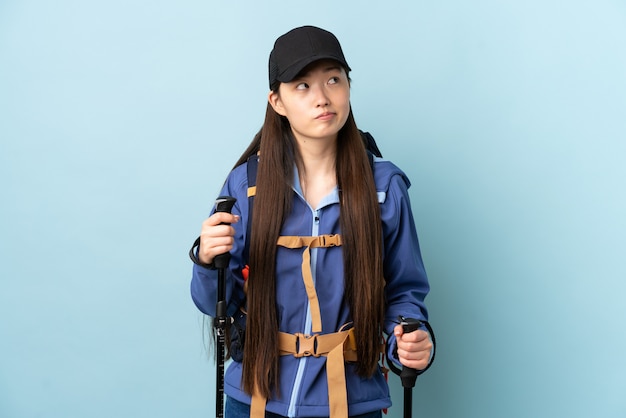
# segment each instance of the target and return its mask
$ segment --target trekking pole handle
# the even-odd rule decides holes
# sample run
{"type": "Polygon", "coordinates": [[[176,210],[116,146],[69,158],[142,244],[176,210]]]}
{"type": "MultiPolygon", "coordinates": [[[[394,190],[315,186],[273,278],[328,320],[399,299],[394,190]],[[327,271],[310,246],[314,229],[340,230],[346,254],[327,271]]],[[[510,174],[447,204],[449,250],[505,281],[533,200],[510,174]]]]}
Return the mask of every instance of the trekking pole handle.
{"type": "MultiPolygon", "coordinates": [[[[233,197],[229,196],[221,196],[216,199],[216,208],[215,212],[224,212],[231,213],[232,208],[237,200],[233,197]]],[[[230,258],[230,253],[224,253],[214,257],[214,264],[215,268],[227,268],[230,258]]],[[[225,222],[221,224],[226,224],[225,222]]]]}
{"type": "Polygon", "coordinates": [[[230,213],[235,202],[236,202],[236,198],[229,196],[221,196],[216,199],[216,212],[226,212],[230,213]]]}
{"type": "Polygon", "coordinates": [[[237,199],[233,197],[229,196],[221,196],[216,199],[216,208],[215,212],[224,212],[231,213],[233,207],[237,199]]]}
{"type": "MultiPolygon", "coordinates": [[[[418,374],[417,370],[409,367],[403,366],[400,376],[402,384],[404,388],[413,388],[415,384],[418,374]]],[[[402,327],[404,333],[409,333],[418,330],[422,324],[422,322],[416,319],[410,318],[406,318],[400,315],[400,324],[402,327]]]]}

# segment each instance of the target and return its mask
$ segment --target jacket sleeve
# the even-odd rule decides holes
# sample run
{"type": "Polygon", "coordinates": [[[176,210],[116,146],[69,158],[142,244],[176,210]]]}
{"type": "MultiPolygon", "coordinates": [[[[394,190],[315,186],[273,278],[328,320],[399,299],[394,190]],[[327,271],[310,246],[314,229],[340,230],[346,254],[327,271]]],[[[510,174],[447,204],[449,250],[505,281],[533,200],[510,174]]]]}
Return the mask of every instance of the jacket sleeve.
{"type": "Polygon", "coordinates": [[[428,321],[428,312],[424,301],[430,289],[426,273],[420,251],[418,238],[408,193],[409,181],[403,174],[396,174],[391,177],[384,201],[381,205],[381,213],[383,224],[384,250],[384,271],[386,283],[386,295],[385,332],[389,335],[388,358],[395,359],[392,354],[395,348],[395,337],[393,333],[394,326],[398,324],[398,317],[402,316],[423,321],[428,321]]]}
{"type": "MultiPolygon", "coordinates": [[[[242,260],[243,248],[245,244],[246,224],[248,220],[247,181],[245,165],[237,168],[229,175],[225,184],[220,192],[220,196],[231,196],[237,199],[231,213],[240,215],[240,221],[232,226],[235,230],[234,243],[228,268],[225,272],[226,286],[227,315],[233,315],[245,299],[243,288],[243,281],[242,270],[246,263],[242,260]]],[[[218,270],[209,268],[194,264],[193,266],[190,290],[193,301],[200,311],[209,316],[215,316],[217,293],[218,270]]],[[[211,214],[216,210],[212,207],[211,214]]]]}

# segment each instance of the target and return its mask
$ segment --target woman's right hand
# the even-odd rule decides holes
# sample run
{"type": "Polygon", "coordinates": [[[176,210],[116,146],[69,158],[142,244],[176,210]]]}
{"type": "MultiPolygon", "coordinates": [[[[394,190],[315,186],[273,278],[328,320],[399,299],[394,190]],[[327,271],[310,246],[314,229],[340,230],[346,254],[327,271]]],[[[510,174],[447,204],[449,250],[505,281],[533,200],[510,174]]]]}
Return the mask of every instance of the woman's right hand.
{"type": "Polygon", "coordinates": [[[201,262],[207,264],[211,264],[216,256],[226,253],[232,250],[234,241],[235,229],[229,224],[238,223],[240,216],[225,212],[216,212],[203,222],[200,237],[200,246],[198,252],[198,257],[201,262]]]}

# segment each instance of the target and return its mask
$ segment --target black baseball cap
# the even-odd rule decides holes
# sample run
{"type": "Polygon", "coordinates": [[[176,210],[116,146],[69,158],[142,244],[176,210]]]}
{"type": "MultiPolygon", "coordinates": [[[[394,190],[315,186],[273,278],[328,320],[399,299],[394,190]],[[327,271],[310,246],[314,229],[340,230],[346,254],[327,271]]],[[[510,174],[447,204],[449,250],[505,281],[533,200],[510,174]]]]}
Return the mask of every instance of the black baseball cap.
{"type": "Polygon", "coordinates": [[[350,69],[343,54],[339,41],[332,33],[320,28],[312,26],[303,26],[291,30],[277,39],[269,58],[269,79],[270,89],[277,82],[290,82],[308,65],[316,61],[324,59],[331,59],[337,61],[349,71],[350,69]]]}

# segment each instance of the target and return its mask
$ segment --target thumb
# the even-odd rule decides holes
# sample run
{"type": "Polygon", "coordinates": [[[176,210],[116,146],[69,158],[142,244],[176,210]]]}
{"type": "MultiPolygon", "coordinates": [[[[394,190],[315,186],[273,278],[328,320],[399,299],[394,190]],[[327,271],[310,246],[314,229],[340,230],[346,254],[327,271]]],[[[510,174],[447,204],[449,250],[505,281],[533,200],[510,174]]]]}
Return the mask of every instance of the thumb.
{"type": "Polygon", "coordinates": [[[403,329],[402,325],[396,325],[394,328],[394,335],[397,337],[395,338],[400,338],[403,334],[403,329]]]}

